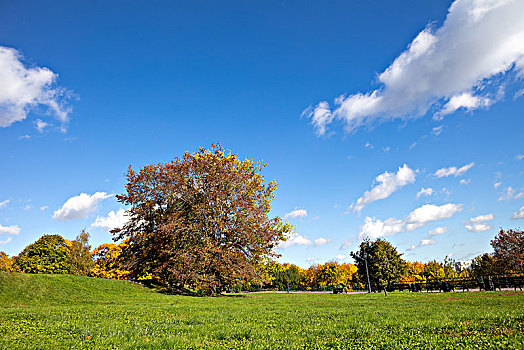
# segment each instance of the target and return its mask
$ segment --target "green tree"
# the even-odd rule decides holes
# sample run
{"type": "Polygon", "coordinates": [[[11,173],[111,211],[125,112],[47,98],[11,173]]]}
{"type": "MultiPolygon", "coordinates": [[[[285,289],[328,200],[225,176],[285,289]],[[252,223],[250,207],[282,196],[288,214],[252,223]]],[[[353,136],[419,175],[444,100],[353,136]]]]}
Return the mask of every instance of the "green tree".
{"type": "Polygon", "coordinates": [[[264,272],[267,274],[267,279],[264,284],[264,288],[268,288],[282,290],[287,290],[288,274],[289,272],[289,285],[291,289],[295,289],[299,287],[303,284],[304,280],[303,272],[301,268],[293,264],[287,263],[280,263],[276,261],[271,261],[266,264],[263,267],[264,272]]]}
{"type": "Polygon", "coordinates": [[[88,276],[93,266],[93,262],[90,251],[91,247],[89,244],[89,234],[84,228],[78,236],[77,236],[76,240],[72,241],[69,254],[67,256],[66,260],[66,264],[69,274],[88,276]]]}
{"type": "Polygon", "coordinates": [[[269,218],[270,204],[275,196],[276,185],[274,181],[266,183],[260,172],[265,164],[247,159],[242,161],[235,155],[225,152],[222,147],[213,145],[211,150],[201,148],[195,153],[186,152],[182,159],[176,158],[170,163],[145,166],[137,173],[129,168],[127,175],[126,193],[116,196],[120,202],[129,206],[129,220],[124,227],[114,230],[115,240],[128,239],[128,245],[122,250],[123,268],[130,271],[130,278],[151,274],[170,289],[179,290],[185,287],[195,288],[207,294],[219,294],[225,286],[234,284],[238,280],[255,280],[261,276],[259,266],[269,259],[278,256],[272,249],[281,241],[292,228],[278,217],[269,218]]]}
{"type": "Polygon", "coordinates": [[[357,267],[359,276],[366,279],[366,260],[368,267],[371,285],[377,288],[381,285],[387,297],[387,285],[396,280],[400,279],[403,274],[406,264],[394,246],[386,240],[380,239],[373,241],[366,239],[360,245],[358,250],[350,254],[354,260],[357,267]]]}
{"type": "Polygon", "coordinates": [[[493,254],[485,253],[472,259],[470,267],[471,275],[476,278],[479,278],[485,276],[490,276],[498,274],[500,272],[499,269],[498,264],[493,254]]]}
{"type": "Polygon", "coordinates": [[[66,261],[68,255],[70,251],[70,242],[59,235],[44,235],[35,242],[27,246],[19,255],[14,258],[14,264],[21,272],[28,273],[39,273],[64,274],[68,272],[66,261]]]}

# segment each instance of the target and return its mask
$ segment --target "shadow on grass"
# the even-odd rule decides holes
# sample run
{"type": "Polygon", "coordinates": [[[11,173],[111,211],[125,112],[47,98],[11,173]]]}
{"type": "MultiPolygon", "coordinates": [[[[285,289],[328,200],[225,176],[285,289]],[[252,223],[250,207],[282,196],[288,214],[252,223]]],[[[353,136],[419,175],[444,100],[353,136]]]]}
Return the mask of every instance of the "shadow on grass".
{"type": "Polygon", "coordinates": [[[194,297],[210,297],[233,298],[253,298],[253,296],[249,296],[238,294],[206,294],[199,292],[186,288],[169,288],[160,284],[149,281],[141,281],[140,284],[155,291],[155,292],[168,295],[178,295],[194,297]]]}

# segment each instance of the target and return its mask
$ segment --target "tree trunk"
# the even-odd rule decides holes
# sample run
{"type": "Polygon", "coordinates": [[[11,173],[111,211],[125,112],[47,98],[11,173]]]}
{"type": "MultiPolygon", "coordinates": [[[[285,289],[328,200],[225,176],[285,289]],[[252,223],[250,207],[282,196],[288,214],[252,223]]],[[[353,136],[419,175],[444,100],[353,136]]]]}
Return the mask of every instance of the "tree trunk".
{"type": "Polygon", "coordinates": [[[387,293],[387,287],[386,286],[382,287],[384,288],[384,292],[386,297],[388,296],[387,293]]]}

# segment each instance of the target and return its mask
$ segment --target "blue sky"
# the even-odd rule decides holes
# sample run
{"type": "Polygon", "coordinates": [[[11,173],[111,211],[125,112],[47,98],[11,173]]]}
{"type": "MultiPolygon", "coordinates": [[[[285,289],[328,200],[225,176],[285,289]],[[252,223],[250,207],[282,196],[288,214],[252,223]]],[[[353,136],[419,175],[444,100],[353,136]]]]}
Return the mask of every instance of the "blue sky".
{"type": "Polygon", "coordinates": [[[279,249],[283,260],[303,266],[333,260],[352,262],[348,255],[364,237],[383,237],[395,244],[408,260],[443,259],[446,254],[463,261],[490,249],[489,242],[500,228],[521,228],[524,221],[524,143],[523,139],[524,83],[524,5],[518,0],[403,1],[264,1],[152,2],[52,1],[0,3],[0,191],[0,249],[13,256],[43,234],[58,233],[71,240],[84,228],[88,228],[93,246],[112,241],[107,228],[122,222],[122,208],[113,196],[124,191],[126,167],[163,162],[216,141],[243,157],[262,159],[269,164],[263,172],[267,179],[276,179],[279,185],[271,214],[284,216],[295,226],[296,234],[279,249]]]}

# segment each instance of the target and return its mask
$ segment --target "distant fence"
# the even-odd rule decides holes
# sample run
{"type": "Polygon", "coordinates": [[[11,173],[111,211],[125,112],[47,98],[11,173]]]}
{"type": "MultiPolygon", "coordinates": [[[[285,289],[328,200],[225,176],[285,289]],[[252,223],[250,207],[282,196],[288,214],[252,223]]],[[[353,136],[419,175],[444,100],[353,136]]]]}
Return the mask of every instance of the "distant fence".
{"type": "MultiPolygon", "coordinates": [[[[417,292],[426,291],[428,292],[433,291],[446,292],[460,290],[467,291],[471,289],[475,289],[489,291],[500,290],[503,288],[510,288],[522,290],[524,283],[524,275],[496,275],[492,276],[486,276],[448,279],[428,280],[424,282],[398,282],[389,284],[386,289],[389,291],[406,291],[417,292]]],[[[383,290],[383,286],[372,286],[372,290],[378,291],[383,290]]]]}
{"type": "MultiPolygon", "coordinates": [[[[487,276],[460,278],[444,279],[433,279],[422,282],[396,282],[389,284],[386,288],[388,292],[398,291],[403,292],[445,292],[461,290],[463,291],[476,290],[492,291],[511,288],[515,290],[524,288],[524,275],[494,275],[492,276],[487,276]]],[[[336,293],[355,291],[368,291],[367,284],[360,284],[339,285],[331,286],[290,287],[289,291],[331,292],[336,293]]],[[[229,288],[229,292],[254,291],[287,291],[287,287],[273,288],[265,288],[261,285],[252,285],[248,288],[243,288],[239,286],[229,288]]],[[[371,285],[372,292],[382,292],[384,288],[379,285],[371,285]]]]}

